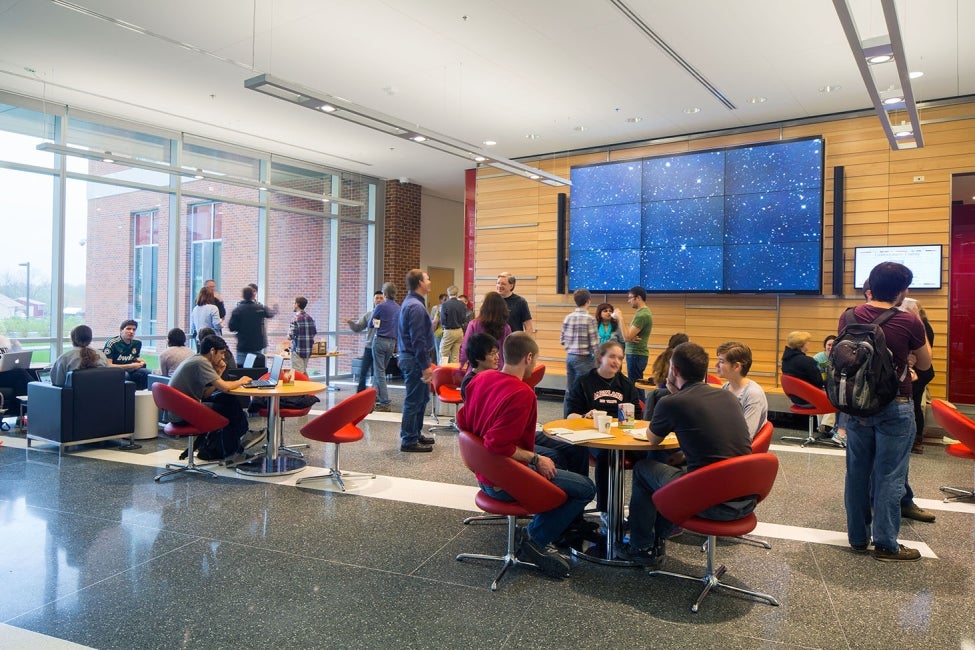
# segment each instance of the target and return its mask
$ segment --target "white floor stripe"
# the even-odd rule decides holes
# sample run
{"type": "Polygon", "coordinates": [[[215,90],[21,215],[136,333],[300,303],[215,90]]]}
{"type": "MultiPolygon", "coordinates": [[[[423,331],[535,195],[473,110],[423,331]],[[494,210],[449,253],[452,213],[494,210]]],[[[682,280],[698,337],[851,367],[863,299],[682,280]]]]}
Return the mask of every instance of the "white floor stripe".
{"type": "Polygon", "coordinates": [[[42,634],[0,623],[0,648],[30,648],[34,650],[91,650],[90,646],[85,646],[68,641],[52,637],[42,634]]]}
{"type": "MultiPolygon", "coordinates": [[[[843,547],[848,549],[849,543],[846,532],[825,530],[769,523],[759,522],[756,528],[751,535],[759,537],[768,537],[843,547]]],[[[905,546],[919,550],[922,557],[937,559],[937,556],[926,543],[907,540],[898,540],[905,546]]]]}

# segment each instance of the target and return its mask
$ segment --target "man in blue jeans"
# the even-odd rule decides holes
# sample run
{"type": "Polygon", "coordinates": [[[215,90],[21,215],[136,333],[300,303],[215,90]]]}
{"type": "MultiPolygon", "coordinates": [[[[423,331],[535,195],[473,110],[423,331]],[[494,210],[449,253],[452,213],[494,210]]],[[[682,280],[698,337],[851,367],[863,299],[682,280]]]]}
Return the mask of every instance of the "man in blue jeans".
{"type": "MultiPolygon", "coordinates": [[[[538,345],[527,332],[514,332],[504,342],[504,365],[502,370],[485,370],[477,373],[467,386],[465,405],[457,414],[459,427],[482,438],[486,450],[524,463],[567,493],[567,500],[552,510],[536,513],[527,527],[527,537],[523,540],[518,552],[521,559],[535,564],[547,575],[556,578],[568,577],[569,566],[565,559],[549,545],[563,535],[595,495],[595,486],[588,477],[556,468],[552,460],[534,451],[537,416],[537,401],[534,392],[525,381],[530,376],[538,355],[538,345]]],[[[478,475],[477,479],[483,490],[493,498],[510,501],[514,500],[502,489],[495,486],[485,477],[478,475]]]]}
{"type": "MultiPolygon", "coordinates": [[[[878,413],[868,417],[846,416],[847,438],[845,494],[849,543],[855,552],[866,553],[872,536],[874,546],[873,557],[880,561],[917,561],[921,554],[915,549],[902,546],[898,541],[910,450],[915,436],[915,426],[910,375],[906,370],[910,353],[915,356],[915,368],[924,371],[931,367],[931,353],[923,325],[917,316],[908,312],[898,312],[881,326],[898,377],[902,377],[897,397],[878,413]]],[[[869,323],[885,311],[901,304],[914,275],[905,265],[892,262],[883,262],[872,269],[868,281],[870,290],[868,301],[855,307],[853,313],[860,323],[869,323]]],[[[838,327],[841,332],[846,320],[841,314],[838,327]]]]}
{"type": "Polygon", "coordinates": [[[399,366],[403,374],[406,391],[403,408],[400,436],[400,450],[404,452],[430,452],[436,439],[422,435],[423,420],[425,408],[430,398],[430,382],[432,378],[433,370],[430,354],[434,344],[432,321],[425,305],[425,297],[429,294],[431,283],[428,274],[420,269],[412,269],[407,274],[406,281],[409,292],[400,309],[397,334],[399,366]]]}
{"type": "Polygon", "coordinates": [[[396,341],[400,310],[400,305],[395,302],[395,286],[391,283],[385,283],[382,288],[384,301],[376,305],[372,313],[372,325],[376,331],[372,345],[373,373],[374,383],[377,390],[377,398],[374,410],[386,412],[390,411],[390,401],[386,377],[386,369],[390,360],[396,353],[396,341]]]}
{"type": "Polygon", "coordinates": [[[628,292],[627,301],[636,311],[630,325],[624,329],[626,363],[627,367],[627,376],[633,383],[643,380],[649,357],[648,342],[653,323],[652,315],[646,304],[647,292],[642,286],[634,286],[628,292]]]}

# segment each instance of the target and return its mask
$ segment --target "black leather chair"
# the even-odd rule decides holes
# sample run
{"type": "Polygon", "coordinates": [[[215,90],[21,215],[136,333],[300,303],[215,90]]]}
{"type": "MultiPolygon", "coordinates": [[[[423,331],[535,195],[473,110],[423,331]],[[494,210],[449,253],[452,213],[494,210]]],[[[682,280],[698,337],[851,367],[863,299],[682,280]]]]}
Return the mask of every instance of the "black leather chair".
{"type": "Polygon", "coordinates": [[[30,409],[27,434],[28,446],[32,440],[43,440],[63,447],[116,438],[131,438],[134,434],[135,384],[125,380],[125,370],[108,367],[69,371],[64,387],[32,381],[28,386],[30,409]]]}

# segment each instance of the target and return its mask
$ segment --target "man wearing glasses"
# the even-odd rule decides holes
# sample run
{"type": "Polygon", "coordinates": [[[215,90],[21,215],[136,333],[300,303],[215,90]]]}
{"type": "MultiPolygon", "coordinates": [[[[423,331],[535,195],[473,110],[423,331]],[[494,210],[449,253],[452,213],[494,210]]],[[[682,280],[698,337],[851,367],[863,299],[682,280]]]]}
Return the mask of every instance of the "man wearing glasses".
{"type": "Polygon", "coordinates": [[[652,315],[646,304],[647,292],[643,287],[638,285],[631,288],[628,293],[627,301],[636,311],[630,325],[625,331],[625,351],[628,377],[632,382],[643,381],[644,372],[648,364],[648,341],[652,328],[652,315]]]}

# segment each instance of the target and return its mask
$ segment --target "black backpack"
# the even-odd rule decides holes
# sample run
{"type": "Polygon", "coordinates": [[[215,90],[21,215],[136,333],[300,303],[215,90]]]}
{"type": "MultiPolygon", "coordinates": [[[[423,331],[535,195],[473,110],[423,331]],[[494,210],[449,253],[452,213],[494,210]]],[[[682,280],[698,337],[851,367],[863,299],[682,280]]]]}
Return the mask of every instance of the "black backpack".
{"type": "Polygon", "coordinates": [[[893,356],[886,344],[885,335],[881,326],[900,311],[895,308],[887,309],[870,323],[859,323],[854,314],[853,307],[844,312],[845,324],[834,343],[828,359],[826,390],[829,400],[839,411],[856,416],[868,416],[876,414],[888,405],[897,395],[900,384],[904,376],[898,377],[894,368],[893,356]]]}

